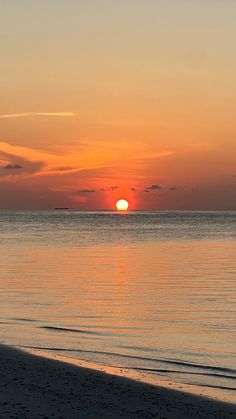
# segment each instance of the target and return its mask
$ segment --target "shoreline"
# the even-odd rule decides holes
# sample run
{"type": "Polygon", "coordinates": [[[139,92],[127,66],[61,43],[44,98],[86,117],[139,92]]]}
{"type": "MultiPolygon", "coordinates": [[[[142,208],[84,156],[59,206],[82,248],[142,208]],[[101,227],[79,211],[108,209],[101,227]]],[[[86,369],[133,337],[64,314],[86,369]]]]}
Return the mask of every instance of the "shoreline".
{"type": "Polygon", "coordinates": [[[126,378],[148,384],[169,389],[169,388],[189,394],[200,396],[226,403],[234,403],[236,392],[235,390],[228,390],[223,396],[221,388],[212,387],[208,386],[193,384],[182,383],[177,381],[171,380],[159,374],[154,374],[145,370],[131,367],[130,368],[121,366],[108,366],[110,365],[85,360],[66,355],[57,350],[42,348],[32,348],[21,346],[19,349],[36,356],[45,357],[76,366],[94,370],[117,376],[126,378]]]}
{"type": "Polygon", "coordinates": [[[42,418],[81,419],[113,419],[126,418],[143,419],[147,418],[174,419],[214,418],[221,419],[236,418],[236,405],[215,400],[185,392],[181,389],[169,388],[146,383],[123,375],[123,370],[118,374],[113,370],[104,372],[104,367],[100,365],[100,370],[91,368],[92,362],[85,365],[85,361],[76,361],[76,365],[72,358],[66,358],[40,351],[28,351],[0,344],[0,371],[1,375],[0,390],[0,417],[6,419],[13,417],[17,418],[38,419],[42,418]]]}

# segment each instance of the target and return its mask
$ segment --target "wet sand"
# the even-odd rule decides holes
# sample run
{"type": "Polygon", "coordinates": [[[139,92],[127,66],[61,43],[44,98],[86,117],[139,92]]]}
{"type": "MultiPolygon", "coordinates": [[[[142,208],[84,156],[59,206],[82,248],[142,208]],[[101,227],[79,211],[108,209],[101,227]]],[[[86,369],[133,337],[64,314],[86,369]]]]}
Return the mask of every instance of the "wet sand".
{"type": "Polygon", "coordinates": [[[221,419],[236,418],[236,405],[224,403],[178,391],[155,386],[85,368],[72,365],[48,358],[36,356],[1,344],[0,349],[0,418],[5,419],[12,418],[19,419],[23,418],[30,419],[50,418],[71,419],[118,419],[122,418],[145,419],[153,418],[168,419],[209,419],[214,418],[221,419]]]}

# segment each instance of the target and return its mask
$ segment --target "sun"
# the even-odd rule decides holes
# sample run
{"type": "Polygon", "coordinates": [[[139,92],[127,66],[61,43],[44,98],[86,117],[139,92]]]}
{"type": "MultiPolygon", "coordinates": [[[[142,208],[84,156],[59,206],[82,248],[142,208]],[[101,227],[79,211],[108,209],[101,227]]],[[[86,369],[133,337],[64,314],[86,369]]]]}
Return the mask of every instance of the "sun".
{"type": "Polygon", "coordinates": [[[128,201],[124,199],[121,199],[116,202],[116,207],[118,211],[126,211],[128,209],[129,205],[128,201]]]}

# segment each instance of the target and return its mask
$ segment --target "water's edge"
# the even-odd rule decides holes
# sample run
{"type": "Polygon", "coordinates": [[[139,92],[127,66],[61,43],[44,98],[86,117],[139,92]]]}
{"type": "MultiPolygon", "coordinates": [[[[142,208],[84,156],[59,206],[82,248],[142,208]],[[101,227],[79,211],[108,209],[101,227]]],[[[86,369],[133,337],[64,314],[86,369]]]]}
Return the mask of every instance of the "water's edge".
{"type": "Polygon", "coordinates": [[[235,392],[224,392],[223,398],[222,395],[221,389],[213,388],[206,386],[193,385],[184,383],[179,383],[175,381],[165,380],[156,374],[152,374],[140,369],[118,367],[106,365],[95,362],[87,361],[69,356],[65,356],[64,354],[49,350],[39,349],[34,349],[22,346],[10,346],[14,348],[36,356],[48,358],[80,367],[94,370],[121,377],[127,378],[160,387],[169,388],[179,391],[207,398],[232,404],[235,404],[235,392]]]}

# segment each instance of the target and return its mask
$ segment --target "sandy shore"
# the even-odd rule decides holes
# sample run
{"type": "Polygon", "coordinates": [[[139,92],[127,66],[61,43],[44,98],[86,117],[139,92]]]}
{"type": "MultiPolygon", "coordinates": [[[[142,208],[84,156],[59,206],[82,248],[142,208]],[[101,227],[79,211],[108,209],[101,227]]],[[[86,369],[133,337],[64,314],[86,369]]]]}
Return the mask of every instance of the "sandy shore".
{"type": "Polygon", "coordinates": [[[171,419],[209,419],[214,418],[221,419],[236,418],[236,406],[173,390],[137,382],[126,378],[110,375],[97,371],[72,365],[54,360],[29,354],[7,346],[0,345],[0,419],[12,418],[19,419],[23,418],[30,419],[50,418],[83,419],[117,419],[121,418],[146,419],[150,418],[171,419]]]}

